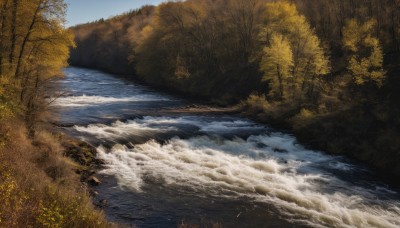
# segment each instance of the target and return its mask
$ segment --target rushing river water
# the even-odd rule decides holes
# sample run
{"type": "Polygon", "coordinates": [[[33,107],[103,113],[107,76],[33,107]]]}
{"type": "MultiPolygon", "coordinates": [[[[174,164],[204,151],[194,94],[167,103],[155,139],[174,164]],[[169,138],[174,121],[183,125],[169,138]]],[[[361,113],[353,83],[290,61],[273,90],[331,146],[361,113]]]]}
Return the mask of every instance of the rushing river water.
{"type": "Polygon", "coordinates": [[[365,167],[340,157],[332,156],[316,151],[309,150],[297,143],[295,137],[234,115],[204,113],[176,112],[191,104],[180,99],[98,71],[71,67],[65,70],[66,78],[53,82],[63,90],[63,95],[53,103],[58,113],[57,121],[68,133],[81,138],[98,147],[98,156],[107,163],[100,172],[103,183],[96,189],[99,193],[95,200],[107,199],[108,203],[105,212],[110,221],[137,227],[176,227],[182,220],[203,225],[210,222],[219,222],[225,227],[400,227],[400,197],[397,189],[381,181],[365,167]]]}

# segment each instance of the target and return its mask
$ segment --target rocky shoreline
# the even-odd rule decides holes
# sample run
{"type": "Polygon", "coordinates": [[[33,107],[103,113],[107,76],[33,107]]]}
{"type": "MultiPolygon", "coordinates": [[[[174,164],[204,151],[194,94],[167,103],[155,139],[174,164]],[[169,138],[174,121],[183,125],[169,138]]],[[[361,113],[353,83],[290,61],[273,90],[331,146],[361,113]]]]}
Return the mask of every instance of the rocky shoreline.
{"type": "Polygon", "coordinates": [[[97,158],[97,151],[95,147],[88,143],[74,137],[63,134],[61,134],[61,144],[64,148],[64,156],[69,158],[75,162],[76,162],[75,171],[80,176],[80,180],[82,184],[88,191],[89,195],[92,199],[95,206],[100,209],[104,208],[107,204],[107,201],[103,199],[95,200],[99,193],[93,189],[102,183],[100,178],[97,174],[99,170],[105,164],[103,160],[97,158]]]}

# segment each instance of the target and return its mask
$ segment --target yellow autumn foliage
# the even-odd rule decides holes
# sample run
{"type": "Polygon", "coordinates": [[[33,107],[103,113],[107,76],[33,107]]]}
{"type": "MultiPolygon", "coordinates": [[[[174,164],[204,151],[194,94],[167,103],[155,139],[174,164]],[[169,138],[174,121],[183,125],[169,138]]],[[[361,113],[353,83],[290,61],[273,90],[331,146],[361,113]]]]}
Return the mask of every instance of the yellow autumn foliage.
{"type": "Polygon", "coordinates": [[[273,78],[273,74],[277,78],[276,81],[287,77],[287,81],[277,84],[272,80],[271,89],[280,91],[280,98],[282,99],[284,94],[287,99],[289,94],[291,98],[298,97],[312,97],[317,90],[322,82],[321,76],[328,74],[330,71],[330,62],[323,48],[319,39],[305,17],[299,14],[295,5],[285,1],[266,3],[265,18],[265,24],[263,29],[260,34],[261,40],[269,45],[264,51],[264,55],[260,65],[267,78],[273,78]],[[286,56],[285,64],[271,64],[267,62],[278,62],[281,56],[286,56]],[[277,34],[287,40],[278,45],[277,40],[277,34]],[[276,89],[277,85],[280,89],[276,89]]]}
{"type": "Polygon", "coordinates": [[[368,82],[371,82],[375,84],[379,87],[381,87],[386,77],[386,73],[383,69],[383,54],[380,42],[378,38],[374,36],[374,31],[377,23],[373,20],[369,20],[363,23],[353,19],[348,21],[343,29],[343,44],[346,50],[350,52],[348,63],[348,70],[353,76],[355,84],[362,85],[368,82]]]}

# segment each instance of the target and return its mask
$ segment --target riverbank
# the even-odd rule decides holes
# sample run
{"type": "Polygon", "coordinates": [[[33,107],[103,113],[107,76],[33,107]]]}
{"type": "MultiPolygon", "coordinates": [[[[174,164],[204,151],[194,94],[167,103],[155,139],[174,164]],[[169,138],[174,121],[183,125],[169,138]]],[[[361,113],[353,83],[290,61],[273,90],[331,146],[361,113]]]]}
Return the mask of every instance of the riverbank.
{"type": "Polygon", "coordinates": [[[104,214],[93,206],[89,193],[89,186],[81,180],[84,175],[78,175],[76,170],[89,170],[89,166],[79,164],[64,156],[72,151],[72,147],[66,146],[66,142],[72,142],[71,139],[66,140],[66,138],[50,127],[45,125],[38,128],[34,137],[29,139],[24,123],[14,118],[6,122],[2,121],[0,125],[1,144],[0,149],[0,202],[0,225],[6,227],[113,227],[106,220],[104,214]]]}
{"type": "Polygon", "coordinates": [[[399,184],[400,170],[400,143],[397,139],[400,135],[394,126],[398,124],[395,116],[384,116],[389,113],[383,113],[379,106],[357,106],[342,110],[338,109],[336,112],[323,114],[310,111],[306,109],[292,111],[290,107],[275,107],[264,102],[267,102],[259,97],[252,100],[250,99],[241,103],[240,109],[243,116],[271,126],[275,128],[285,130],[294,134],[300,143],[314,150],[318,150],[335,155],[342,155],[368,165],[378,175],[384,179],[394,183],[399,184]]]}

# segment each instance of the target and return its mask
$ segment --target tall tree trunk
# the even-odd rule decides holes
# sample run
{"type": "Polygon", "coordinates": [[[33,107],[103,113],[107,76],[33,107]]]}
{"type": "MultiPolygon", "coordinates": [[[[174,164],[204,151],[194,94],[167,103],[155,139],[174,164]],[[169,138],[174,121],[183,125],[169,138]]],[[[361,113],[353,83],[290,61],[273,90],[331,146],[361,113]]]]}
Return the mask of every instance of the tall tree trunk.
{"type": "Polygon", "coordinates": [[[37,101],[38,95],[39,86],[40,80],[40,73],[38,72],[37,71],[36,76],[35,83],[33,88],[31,96],[29,98],[27,106],[27,115],[26,117],[29,134],[29,137],[34,137],[35,133],[36,133],[35,129],[37,120],[37,113],[38,109],[36,101],[37,101]]]}
{"type": "Polygon", "coordinates": [[[11,30],[11,34],[10,38],[11,48],[9,54],[9,66],[11,70],[13,64],[14,58],[14,51],[15,53],[17,35],[16,32],[17,24],[16,19],[17,21],[17,14],[19,2],[19,0],[13,0],[12,5],[12,15],[11,30]]]}
{"type": "Polygon", "coordinates": [[[395,0],[391,0],[391,21],[391,30],[393,42],[394,47],[396,51],[400,51],[399,39],[397,33],[396,28],[397,30],[397,24],[400,19],[398,15],[399,11],[397,8],[395,0]],[[396,13],[397,11],[397,15],[396,13]],[[396,20],[397,18],[397,22],[396,20]]]}
{"type": "Polygon", "coordinates": [[[41,4],[41,2],[39,2],[37,7],[35,11],[30,25],[28,31],[23,40],[19,54],[16,68],[14,77],[17,79],[20,77],[21,67],[23,56],[25,51],[26,45],[29,39],[35,24],[36,24],[38,15],[40,10],[41,4]]]}
{"type": "Polygon", "coordinates": [[[278,77],[279,85],[280,95],[280,99],[283,100],[284,98],[284,92],[283,81],[283,77],[281,73],[281,69],[279,64],[277,64],[277,69],[278,77]]]}
{"type": "Polygon", "coordinates": [[[0,76],[2,76],[3,72],[3,53],[5,52],[4,49],[4,39],[5,27],[6,17],[6,13],[8,1],[9,0],[5,1],[2,7],[0,13],[1,11],[1,21],[0,38],[0,76]]]}

